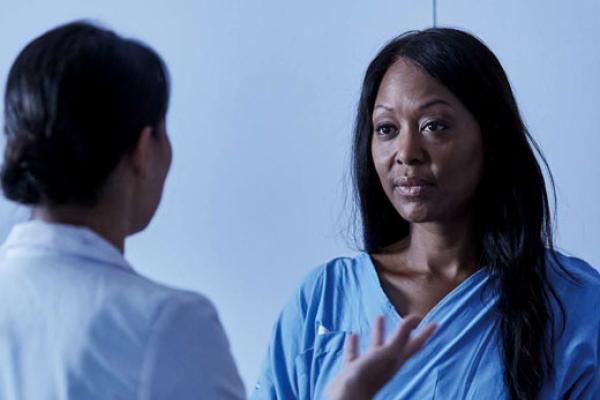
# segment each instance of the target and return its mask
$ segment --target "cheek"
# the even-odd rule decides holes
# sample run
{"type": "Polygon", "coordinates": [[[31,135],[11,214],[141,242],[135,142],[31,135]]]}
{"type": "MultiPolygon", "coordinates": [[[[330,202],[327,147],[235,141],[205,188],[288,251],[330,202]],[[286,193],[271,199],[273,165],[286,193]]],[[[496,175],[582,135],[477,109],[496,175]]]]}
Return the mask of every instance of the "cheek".
{"type": "Polygon", "coordinates": [[[391,155],[385,145],[373,143],[371,147],[371,155],[376,172],[383,187],[387,193],[388,189],[386,185],[388,182],[387,176],[391,167],[390,159],[391,155]]]}
{"type": "Polygon", "coordinates": [[[455,199],[461,202],[470,198],[474,193],[480,181],[483,167],[483,152],[481,147],[478,143],[460,151],[440,157],[443,161],[436,166],[440,174],[440,182],[449,199],[455,199]]]}
{"type": "Polygon", "coordinates": [[[166,138],[165,149],[163,156],[165,168],[164,166],[164,175],[166,176],[171,167],[173,155],[173,152],[171,143],[167,136],[166,138]]]}
{"type": "Polygon", "coordinates": [[[173,156],[173,150],[171,145],[169,141],[168,150],[168,161],[167,172],[169,171],[172,164],[173,156]]]}
{"type": "Polygon", "coordinates": [[[371,143],[371,156],[375,165],[378,170],[387,170],[391,169],[394,163],[395,151],[396,143],[395,145],[395,140],[383,141],[374,139],[371,143]]]}

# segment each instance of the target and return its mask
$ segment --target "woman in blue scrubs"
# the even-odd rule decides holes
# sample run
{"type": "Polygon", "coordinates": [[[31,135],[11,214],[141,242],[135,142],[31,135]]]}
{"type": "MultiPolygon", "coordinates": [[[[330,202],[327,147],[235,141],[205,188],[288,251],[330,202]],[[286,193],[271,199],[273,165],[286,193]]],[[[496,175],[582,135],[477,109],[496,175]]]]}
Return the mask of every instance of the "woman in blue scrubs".
{"type": "Polygon", "coordinates": [[[551,215],[542,167],[546,163],[523,123],[505,72],[492,52],[474,36],[454,29],[430,29],[401,35],[387,44],[370,64],[364,78],[355,125],[353,153],[353,182],[361,218],[364,250],[352,258],[336,258],[310,273],[285,307],[275,325],[260,379],[252,394],[253,399],[319,399],[325,396],[326,388],[341,366],[344,344],[351,332],[359,336],[353,347],[364,350],[375,316],[382,315],[386,327],[393,327],[412,313],[422,318],[419,327],[434,322],[440,326],[426,344],[375,395],[375,399],[600,399],[600,274],[586,263],[553,250],[551,215]]]}

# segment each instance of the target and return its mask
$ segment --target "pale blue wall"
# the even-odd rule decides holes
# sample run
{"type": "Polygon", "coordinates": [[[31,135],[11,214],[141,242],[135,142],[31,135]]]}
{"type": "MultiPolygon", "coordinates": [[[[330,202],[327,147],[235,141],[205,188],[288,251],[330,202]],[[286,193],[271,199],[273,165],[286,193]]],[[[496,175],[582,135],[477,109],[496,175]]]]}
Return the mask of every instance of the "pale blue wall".
{"type": "MultiPolygon", "coordinates": [[[[296,285],[311,268],[332,257],[355,252],[341,232],[347,225],[344,205],[349,141],[355,104],[364,68],[380,46],[398,32],[431,26],[431,1],[416,0],[359,2],[307,0],[293,3],[276,0],[250,1],[165,1],[0,0],[0,90],[14,56],[30,39],[56,24],[83,17],[99,20],[120,32],[140,38],[159,50],[169,66],[174,84],[169,124],[175,156],[165,195],[156,218],[148,230],[127,242],[128,259],[143,273],[161,281],[206,293],[217,305],[248,389],[256,378],[274,318],[296,285]]],[[[594,157],[600,144],[600,129],[595,119],[598,106],[600,51],[594,38],[600,37],[600,29],[594,19],[600,12],[600,2],[590,0],[579,2],[439,0],[438,23],[466,28],[483,37],[507,68],[529,127],[542,144],[555,173],[559,189],[560,244],[600,266],[600,249],[594,244],[600,232],[600,215],[593,201],[600,196],[600,166],[594,157]]],[[[0,237],[4,236],[14,221],[26,218],[26,211],[4,201],[0,203],[0,237]]]]}

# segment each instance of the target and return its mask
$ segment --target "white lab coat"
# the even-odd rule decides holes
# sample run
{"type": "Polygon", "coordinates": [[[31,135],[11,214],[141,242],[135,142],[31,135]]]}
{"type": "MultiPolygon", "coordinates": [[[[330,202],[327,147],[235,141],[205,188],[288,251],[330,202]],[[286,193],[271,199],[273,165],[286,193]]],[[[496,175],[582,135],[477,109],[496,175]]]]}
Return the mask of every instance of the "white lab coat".
{"type": "Polygon", "coordinates": [[[137,274],[117,249],[87,228],[33,221],[15,226],[0,250],[0,400],[123,399],[245,399],[244,388],[231,355],[228,342],[214,306],[202,295],[161,285],[137,274]]]}

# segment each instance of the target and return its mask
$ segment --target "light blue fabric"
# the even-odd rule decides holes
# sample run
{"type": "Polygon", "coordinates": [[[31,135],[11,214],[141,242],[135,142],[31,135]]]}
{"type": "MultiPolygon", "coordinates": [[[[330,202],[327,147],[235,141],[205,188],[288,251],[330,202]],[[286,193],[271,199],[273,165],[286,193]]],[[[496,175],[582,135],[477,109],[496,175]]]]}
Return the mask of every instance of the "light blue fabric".
{"type": "MultiPolygon", "coordinates": [[[[368,253],[361,253],[354,258],[338,258],[319,268],[309,275],[283,310],[275,326],[261,376],[251,395],[252,400],[275,399],[324,399],[324,388],[341,367],[345,337],[350,332],[359,333],[362,351],[367,347],[372,328],[371,323],[377,315],[384,315],[388,335],[394,330],[401,319],[381,288],[374,266],[368,253]]],[[[434,321],[440,324],[439,329],[421,351],[404,365],[399,372],[377,395],[375,399],[473,399],[503,399],[507,397],[503,381],[499,339],[499,321],[496,312],[497,297],[494,293],[495,284],[484,267],[473,274],[438,303],[424,318],[421,325],[434,321]]],[[[600,399],[600,275],[583,261],[559,255],[562,264],[581,281],[579,287],[563,277],[552,263],[548,270],[549,278],[565,305],[567,318],[564,332],[555,348],[556,376],[544,385],[540,399],[600,399]]]]}
{"type": "Polygon", "coordinates": [[[0,250],[0,400],[125,399],[243,399],[245,392],[229,350],[229,345],[213,305],[203,296],[157,284],[137,274],[116,249],[90,230],[64,225],[29,222],[15,227],[0,250]]]}

